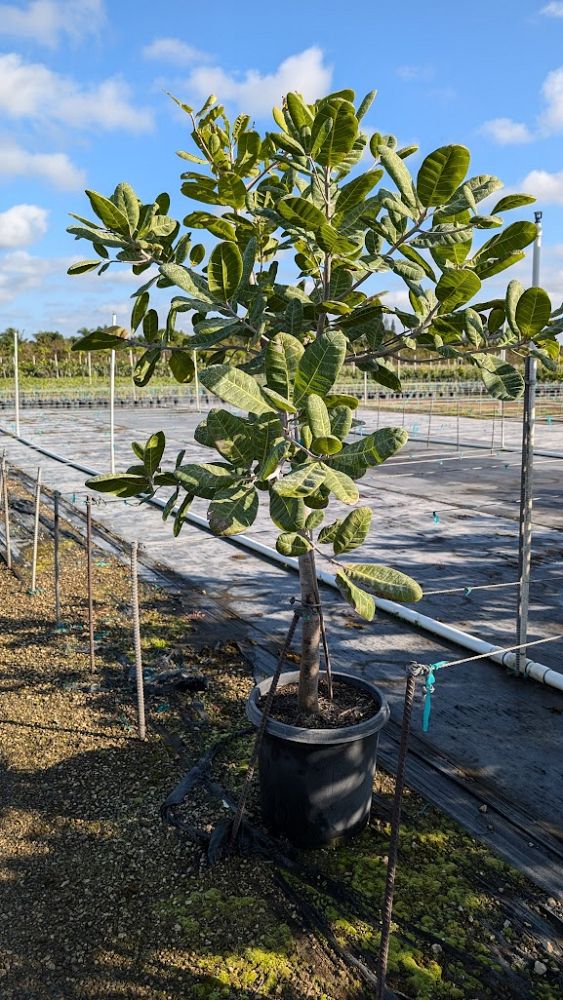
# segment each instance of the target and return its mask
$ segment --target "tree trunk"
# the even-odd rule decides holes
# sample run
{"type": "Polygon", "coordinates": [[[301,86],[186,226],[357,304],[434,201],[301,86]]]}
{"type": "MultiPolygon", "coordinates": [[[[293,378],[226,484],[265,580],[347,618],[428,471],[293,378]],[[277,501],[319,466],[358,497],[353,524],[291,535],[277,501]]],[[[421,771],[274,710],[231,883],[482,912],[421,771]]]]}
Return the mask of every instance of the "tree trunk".
{"type": "Polygon", "coordinates": [[[316,594],[316,576],[314,552],[310,551],[299,557],[299,573],[303,610],[302,625],[301,660],[298,699],[299,708],[309,713],[315,713],[319,712],[318,699],[318,691],[320,656],[320,620],[318,612],[316,594]],[[307,606],[311,608],[309,613],[307,606]]]}

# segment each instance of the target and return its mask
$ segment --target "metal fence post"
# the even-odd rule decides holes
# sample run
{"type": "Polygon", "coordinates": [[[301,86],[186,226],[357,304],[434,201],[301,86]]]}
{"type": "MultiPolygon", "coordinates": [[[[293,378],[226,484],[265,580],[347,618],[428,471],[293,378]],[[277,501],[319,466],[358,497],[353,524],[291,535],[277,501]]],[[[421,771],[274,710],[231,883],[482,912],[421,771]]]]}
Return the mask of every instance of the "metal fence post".
{"type": "Polygon", "coordinates": [[[138,541],[133,541],[131,551],[131,571],[132,605],[134,641],[136,676],[136,684],[138,719],[138,733],[141,740],[146,738],[144,691],[140,626],[138,586],[138,541]]]}
{"type": "Polygon", "coordinates": [[[34,525],[33,541],[32,560],[32,565],[31,586],[30,591],[32,595],[36,592],[37,559],[38,551],[39,520],[40,512],[41,478],[41,467],[38,467],[36,483],[35,496],[34,525]]]}

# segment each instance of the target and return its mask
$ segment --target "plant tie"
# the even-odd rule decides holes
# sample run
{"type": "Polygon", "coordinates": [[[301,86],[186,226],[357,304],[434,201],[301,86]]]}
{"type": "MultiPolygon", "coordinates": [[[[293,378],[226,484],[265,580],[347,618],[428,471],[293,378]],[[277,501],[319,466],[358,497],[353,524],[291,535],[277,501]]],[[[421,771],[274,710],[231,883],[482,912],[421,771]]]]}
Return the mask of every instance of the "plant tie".
{"type": "Polygon", "coordinates": [[[447,661],[439,661],[429,666],[426,676],[423,692],[424,701],[423,705],[422,726],[422,732],[429,732],[429,727],[431,712],[431,699],[435,689],[436,671],[447,665],[447,661]]]}

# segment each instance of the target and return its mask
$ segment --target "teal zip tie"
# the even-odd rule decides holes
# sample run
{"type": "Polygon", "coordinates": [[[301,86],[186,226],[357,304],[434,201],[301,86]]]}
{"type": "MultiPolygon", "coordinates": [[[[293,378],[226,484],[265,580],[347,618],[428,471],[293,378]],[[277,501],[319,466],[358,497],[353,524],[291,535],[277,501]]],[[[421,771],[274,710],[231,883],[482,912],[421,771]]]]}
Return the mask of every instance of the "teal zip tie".
{"type": "Polygon", "coordinates": [[[437,512],[433,510],[432,515],[433,521],[436,525],[440,523],[440,518],[437,512]]]}
{"type": "Polygon", "coordinates": [[[435,689],[435,673],[440,669],[446,666],[448,661],[439,661],[430,665],[424,685],[424,700],[422,722],[422,730],[425,734],[429,731],[429,727],[431,712],[431,699],[435,689]]]}
{"type": "Polygon", "coordinates": [[[552,425],[553,423],[553,417],[551,416],[547,416],[546,419],[546,421],[548,425],[552,425]]]}

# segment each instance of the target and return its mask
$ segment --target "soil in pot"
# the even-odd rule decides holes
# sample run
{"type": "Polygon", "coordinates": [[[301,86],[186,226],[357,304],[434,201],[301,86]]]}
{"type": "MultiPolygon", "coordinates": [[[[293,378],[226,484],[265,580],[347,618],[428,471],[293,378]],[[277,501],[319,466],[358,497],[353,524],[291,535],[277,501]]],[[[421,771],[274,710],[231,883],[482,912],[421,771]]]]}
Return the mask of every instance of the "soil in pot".
{"type": "MultiPolygon", "coordinates": [[[[333,700],[328,697],[328,687],[325,680],[319,686],[319,713],[308,713],[301,710],[297,702],[298,684],[289,684],[277,689],[270,713],[271,718],[291,726],[313,729],[335,729],[352,726],[376,715],[381,704],[367,691],[335,679],[333,686],[333,700]]],[[[263,696],[257,706],[262,710],[265,700],[263,696]]]]}

